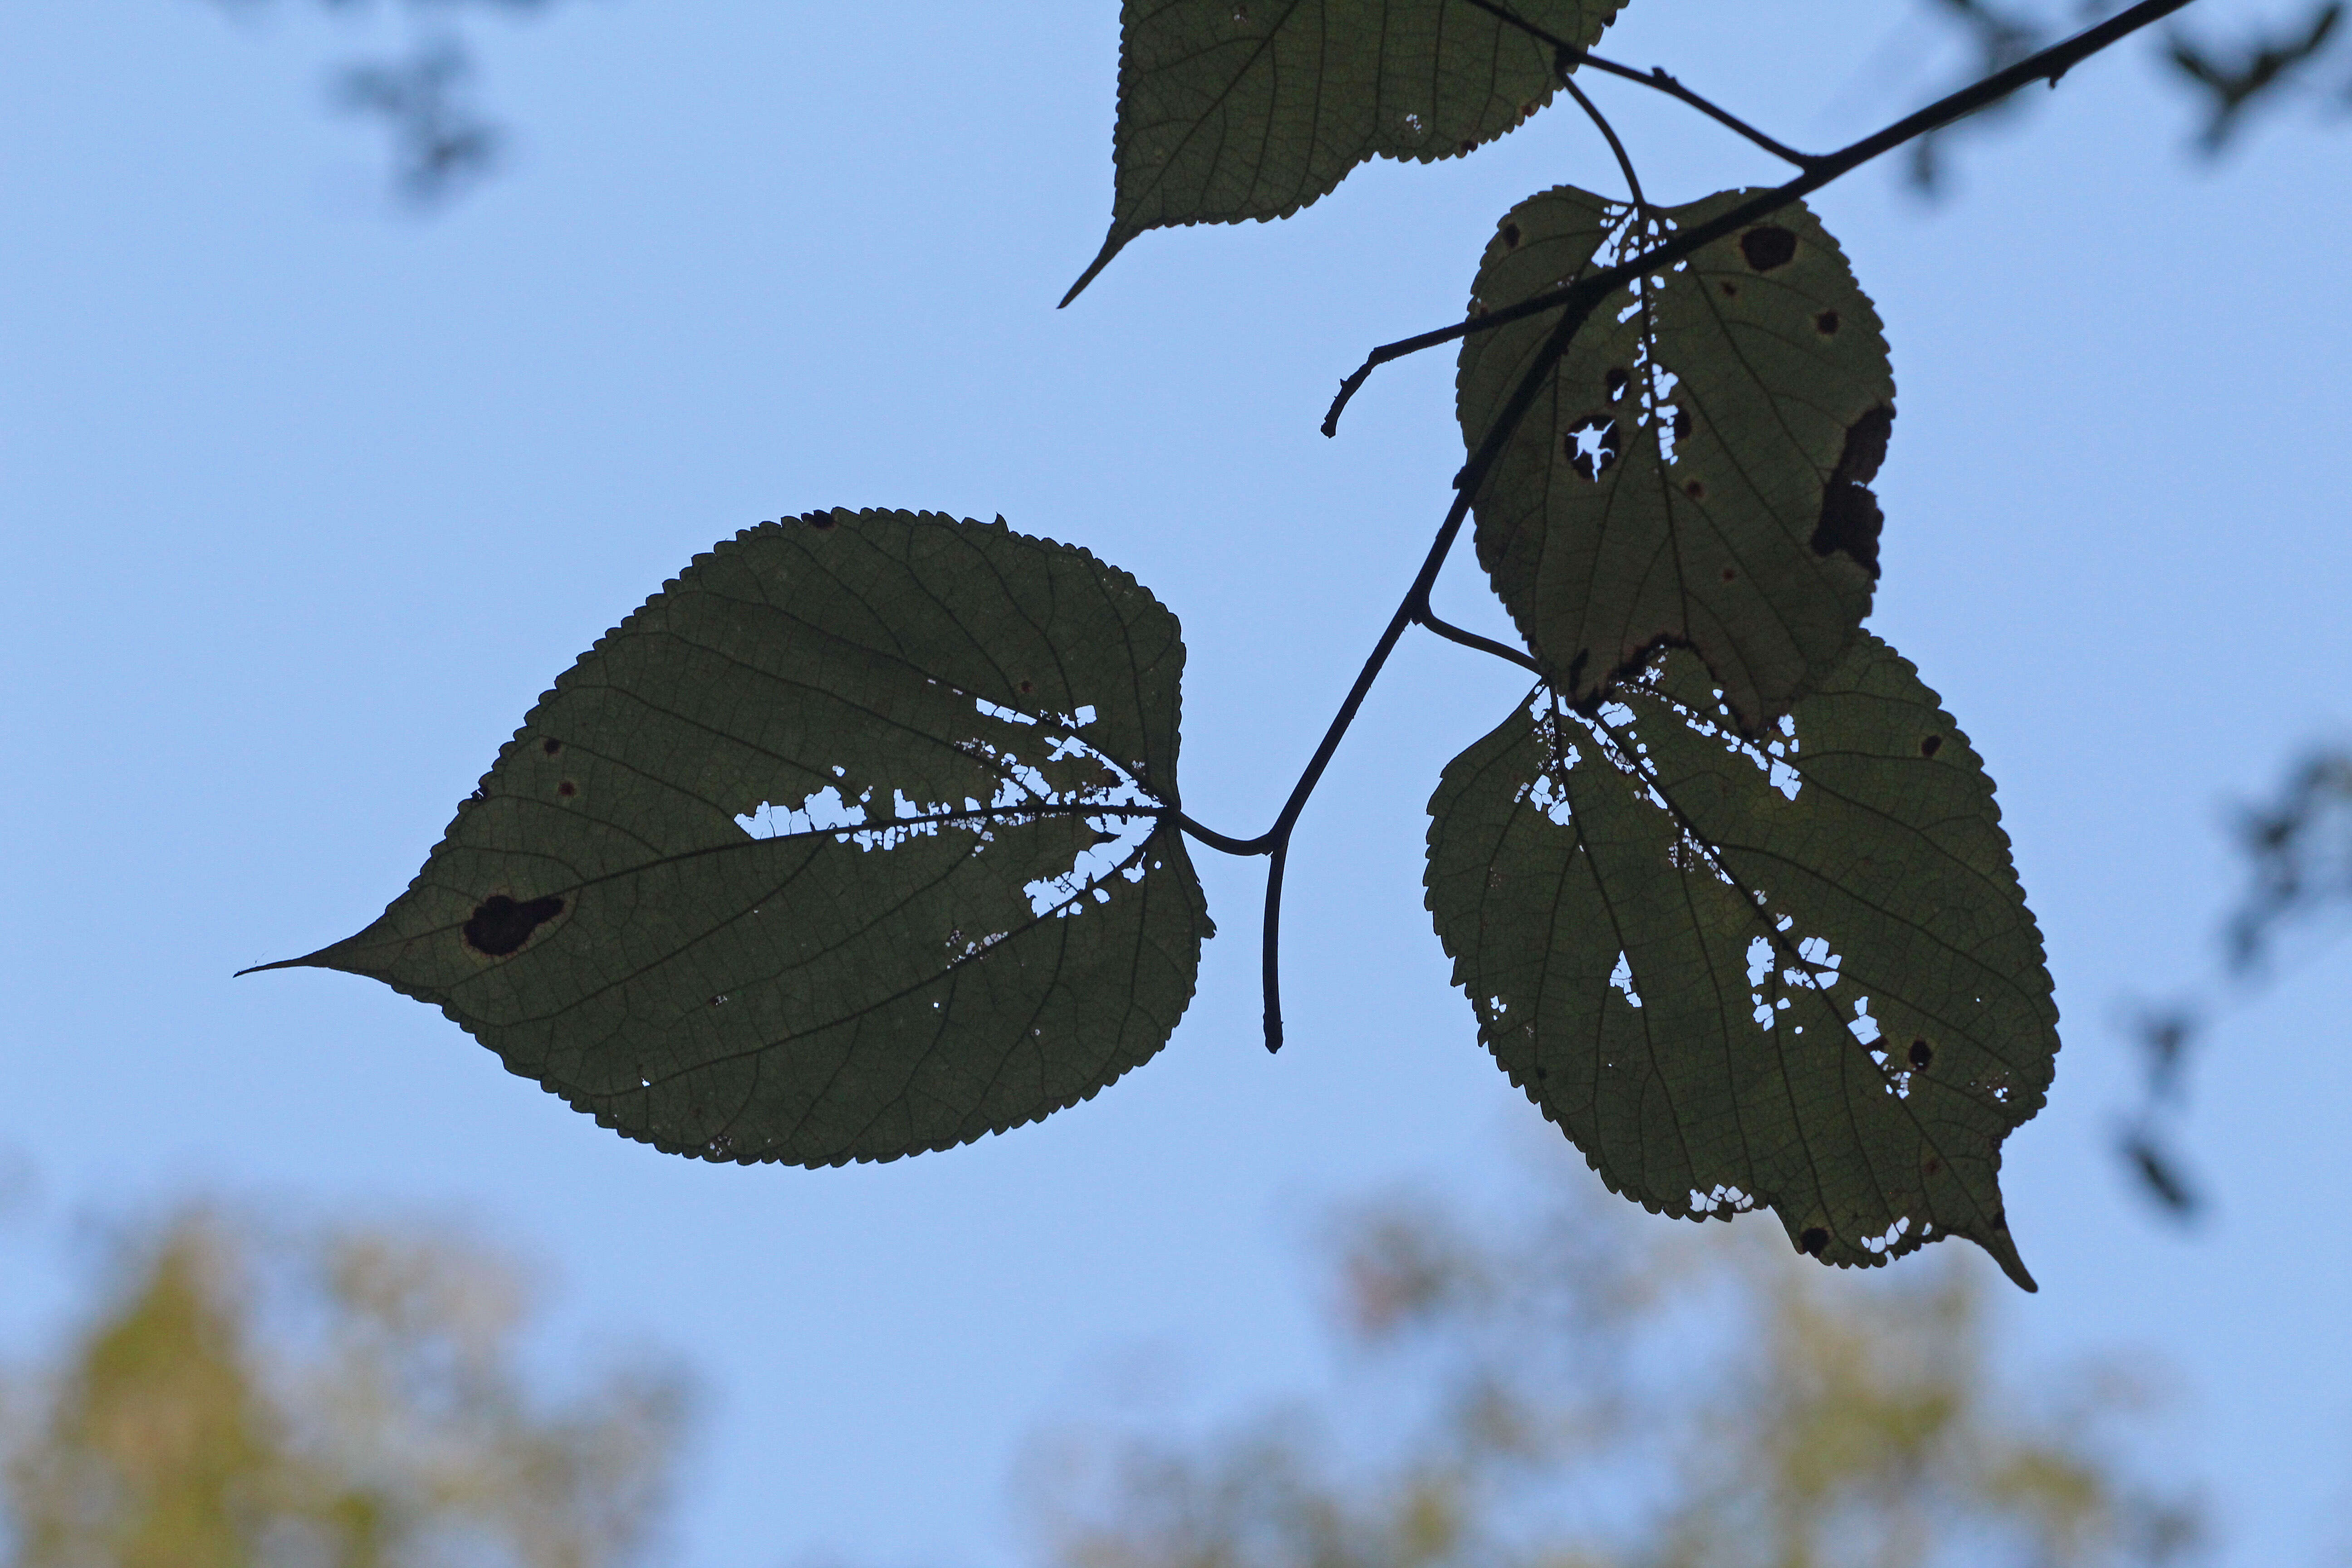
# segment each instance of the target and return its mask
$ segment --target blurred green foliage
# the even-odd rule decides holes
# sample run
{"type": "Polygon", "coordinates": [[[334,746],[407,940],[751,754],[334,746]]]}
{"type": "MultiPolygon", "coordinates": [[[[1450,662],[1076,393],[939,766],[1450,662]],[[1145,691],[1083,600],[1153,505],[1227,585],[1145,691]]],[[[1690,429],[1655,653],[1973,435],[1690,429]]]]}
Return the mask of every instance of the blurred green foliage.
{"type": "Polygon", "coordinates": [[[1321,1405],[1281,1410],[1191,1445],[1112,1420],[1069,1426],[1038,1447],[1030,1481],[1055,1568],[2118,1568],[2192,1559],[2202,1531],[2187,1496],[2140,1476],[2130,1455],[2152,1412],[2144,1379],[2113,1367],[2083,1364],[2037,1378],[2031,1393],[1996,1379],[1982,1263],[1948,1252],[1883,1279],[1823,1275],[1790,1254],[1767,1226],[1646,1226],[1577,1172],[1546,1208],[1482,1226],[1410,1200],[1361,1211],[1341,1227],[1336,1299],[1341,1390],[1321,1405]]]}
{"type": "Polygon", "coordinates": [[[62,1363],[19,1383],[9,1413],[5,1482],[15,1568],[394,1568],[446,1563],[484,1568],[616,1568],[643,1560],[666,1504],[688,1398],[677,1373],[646,1363],[610,1370],[563,1404],[536,1398],[519,1357],[527,1297],[511,1266],[444,1238],[369,1230],[289,1235],[192,1209],[137,1247],[138,1266],[77,1337],[62,1363]]]}

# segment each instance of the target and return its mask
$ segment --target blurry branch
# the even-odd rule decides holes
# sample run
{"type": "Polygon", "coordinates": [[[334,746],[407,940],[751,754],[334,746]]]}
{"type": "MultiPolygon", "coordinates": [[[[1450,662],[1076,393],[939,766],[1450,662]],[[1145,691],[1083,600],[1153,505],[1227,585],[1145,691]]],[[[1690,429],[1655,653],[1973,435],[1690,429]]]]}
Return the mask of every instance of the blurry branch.
{"type": "Polygon", "coordinates": [[[2210,97],[2210,118],[2199,143],[2210,154],[2220,151],[2239,125],[2246,110],[2269,97],[2325,47],[2336,29],[2343,9],[2338,0],[2328,0],[2282,37],[2264,28],[2241,37],[2224,50],[2208,51],[2178,29],[2168,38],[2168,58],[2179,73],[2210,97]]]}
{"type": "MultiPolygon", "coordinates": [[[[2242,809],[2235,835],[2250,864],[2251,887],[2220,933],[2224,966],[2237,988],[2228,1001],[2242,1004],[2271,976],[2280,939],[2292,930],[2315,926],[2352,908],[2352,752],[2320,747],[2295,764],[2273,804],[2242,809]]],[[[2166,1129],[2179,1114],[2183,1065],[2224,1003],[2212,1000],[2144,1009],[2129,1026],[2142,1054],[2141,1100],[2118,1133],[2121,1150],[2143,1191],[2175,1217],[2189,1218],[2200,1208],[2200,1199],[2169,1147],[2166,1129]]]]}
{"type": "Polygon", "coordinates": [[[1712,1226],[1657,1233],[1601,1201],[1589,1174],[1560,1166],[1559,1192],[1531,1218],[1475,1231],[1421,1205],[1376,1207],[1348,1223],[1339,1250],[1346,1393],[1323,1405],[1261,1416],[1198,1444],[1076,1427],[1040,1448],[1030,1473],[1053,1568],[2111,1568],[2179,1561],[2201,1534],[2189,1505],[2128,1475],[2108,1441],[2147,1405],[2128,1378],[2095,1368],[2032,1385],[2066,1394],[2042,1411],[1996,1374],[1974,1260],[1950,1256],[1889,1281],[1817,1278],[1769,1240],[1712,1226]],[[1400,1403],[1409,1414],[1369,1420],[1356,1405],[1400,1403]]]}
{"type": "MultiPolygon", "coordinates": [[[[2307,68],[2336,41],[2343,0],[2296,0],[2300,9],[2284,24],[2245,24],[2235,36],[2217,43],[2200,42],[2179,28],[2168,36],[2164,57],[2168,74],[2191,90],[2206,110],[2206,122],[2196,144],[2208,156],[2220,153],[2254,109],[2282,101],[2295,89],[2309,86],[2315,72],[2307,68]]],[[[2114,0],[1926,0],[1937,22],[1961,37],[1966,57],[1958,71],[1965,80],[2004,67],[2039,48],[2069,26],[2116,10],[2114,0]]],[[[1962,132],[1957,125],[1914,142],[1909,174],[1914,184],[1926,192],[1936,188],[1943,175],[1948,137],[1962,132]]],[[[2018,111],[2029,100],[2017,95],[1987,110],[1973,123],[2018,111]]]]}
{"type": "MultiPolygon", "coordinates": [[[[522,16],[548,9],[556,0],[310,0],[310,8],[341,16],[397,13],[415,25],[433,18],[433,32],[414,40],[404,51],[364,58],[341,68],[331,81],[331,101],[341,112],[381,121],[391,142],[394,191],[411,208],[428,211],[451,199],[494,168],[507,134],[470,97],[474,57],[450,19],[466,11],[522,16]]],[[[277,0],[215,0],[226,9],[250,14],[280,3],[277,0]]]]}
{"type": "Polygon", "coordinates": [[[494,163],[503,133],[463,98],[462,87],[471,73],[470,59],[462,43],[452,37],[421,43],[404,58],[344,67],[334,85],[334,102],[346,112],[383,120],[393,145],[394,189],[413,206],[430,207],[456,195],[465,183],[487,173],[494,163]]]}
{"type": "Polygon", "coordinates": [[[18,1547],[10,1568],[236,1568],[311,1563],[364,1568],[457,1561],[487,1568],[610,1568],[637,1561],[664,1507],[684,1407],[677,1375],[644,1366],[612,1373],[560,1405],[531,1397],[517,1363],[524,1298],[514,1274],[493,1259],[438,1239],[361,1231],[277,1242],[201,1211],[166,1226],[121,1296],[100,1312],[9,1432],[5,1497],[18,1547]]]}

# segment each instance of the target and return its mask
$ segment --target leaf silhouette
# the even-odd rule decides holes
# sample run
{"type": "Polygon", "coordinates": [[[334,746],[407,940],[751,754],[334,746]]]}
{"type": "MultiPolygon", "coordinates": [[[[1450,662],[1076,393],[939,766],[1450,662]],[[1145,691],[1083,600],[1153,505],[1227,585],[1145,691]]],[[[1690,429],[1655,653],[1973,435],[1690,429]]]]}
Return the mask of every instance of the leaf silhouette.
{"type": "Polygon", "coordinates": [[[1077,549],[937,514],[831,511],[751,529],[700,557],[556,681],[457,816],[410,889],[364,931],[296,963],[366,973],[443,1009],[506,1062],[607,1126],[675,1153],[815,1165],[894,1157],[964,1142],[1087,1099],[1160,1048],[1190,1000],[1209,920],[1174,821],[1181,646],[1177,620],[1131,578],[1077,549]]]}
{"type": "MultiPolygon", "coordinates": [[[[1500,595],[1565,699],[1583,703],[1644,663],[1660,645],[1695,647],[1724,688],[1742,729],[1757,733],[1843,650],[1871,605],[1881,518],[1870,490],[1893,422],[1894,387],[1879,321],[1833,241],[1799,205],[1608,297],[1592,312],[1492,469],[1476,500],[1476,548],[1500,595]]],[[[1473,313],[1509,305],[1573,279],[1741,203],[1755,193],[1736,190],[1650,215],[1564,186],[1515,206],[1488,246],[1474,288],[1473,313]]],[[[1552,321],[1543,314],[1464,340],[1457,406],[1465,439],[1475,450],[1545,342],[1552,321]]]]}
{"type": "Polygon", "coordinates": [[[1588,714],[1539,687],[1527,706],[1450,763],[1432,802],[1426,902],[1497,1063],[1570,1136],[1613,1189],[1678,1217],[1772,1208],[1801,1249],[1837,1264],[1878,1264],[1949,1233],[1979,1242],[2020,1285],[2032,1288],[2008,1233],[1997,1182],[2000,1142],[2042,1106],[2058,1046],[2052,987],[1981,762],[1906,659],[1866,633],[1761,744],[1735,732],[1720,690],[1692,654],[1675,650],[1588,714]]]}
{"type": "MultiPolygon", "coordinates": [[[[1552,47],[1465,0],[1128,0],[1123,8],[1113,220],[1101,251],[1061,301],[1066,306],[1134,237],[1154,227],[1285,217],[1335,188],[1355,166],[1378,155],[1425,163],[1464,153],[1503,134],[1550,100],[1557,81],[1552,47]]],[[[1622,0],[1513,0],[1514,14],[1533,26],[1581,47],[1596,42],[1622,0]]]]}

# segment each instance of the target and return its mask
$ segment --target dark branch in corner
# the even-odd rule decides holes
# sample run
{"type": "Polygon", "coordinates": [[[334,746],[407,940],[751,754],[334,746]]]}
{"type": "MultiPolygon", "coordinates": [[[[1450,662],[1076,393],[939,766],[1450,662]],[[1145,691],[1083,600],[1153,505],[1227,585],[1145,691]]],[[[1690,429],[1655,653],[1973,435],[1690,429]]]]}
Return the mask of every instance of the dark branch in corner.
{"type": "Polygon", "coordinates": [[[1820,158],[1797,177],[1705,224],[1693,226],[1622,264],[1514,305],[1377,348],[1344,382],[1321,426],[1326,436],[1335,436],[1339,416],[1355,393],[1378,365],[1427,348],[1579,302],[1588,310],[1599,299],[1645,273],[1673,263],[1780,210],[1888,152],[1993,104],[2035,80],[2055,83],[2075,65],[2190,4],[2193,0],[2142,0],[2114,17],[1950,95],[1833,153],[1820,158]]]}

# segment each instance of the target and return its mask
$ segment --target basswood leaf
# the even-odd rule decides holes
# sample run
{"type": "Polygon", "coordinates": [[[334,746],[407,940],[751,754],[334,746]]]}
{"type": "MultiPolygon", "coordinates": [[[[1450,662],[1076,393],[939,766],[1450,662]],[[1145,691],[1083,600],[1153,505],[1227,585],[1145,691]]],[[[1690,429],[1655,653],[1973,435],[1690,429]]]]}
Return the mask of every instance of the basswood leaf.
{"type": "Polygon", "coordinates": [[[1210,921],[1173,814],[1182,648],[1177,620],[1133,579],[1078,549],[938,514],[837,510],[750,529],[696,561],[575,664],[529,715],[406,892],[359,935],[296,962],[371,975],[444,1010],[520,1073],[630,1137],[713,1160],[830,1164],[938,1150],[1031,1121],[1090,1096],[1157,1052],[1187,1006],[1210,921]]]}
{"type": "MultiPolygon", "coordinates": [[[[1133,237],[1157,226],[1285,217],[1333,189],[1355,166],[1378,155],[1424,162],[1462,154],[1506,132],[1549,100],[1557,86],[1552,47],[1464,0],[1129,0],[1123,7],[1113,221],[1100,253],[1062,300],[1066,305],[1133,237]]],[[[1582,47],[1597,40],[1622,0],[1512,0],[1513,13],[1534,27],[1582,47]]]]}
{"type": "Polygon", "coordinates": [[[1654,1209],[1685,1217],[1770,1207],[1801,1249],[1837,1264],[1876,1264],[1951,1233],[1978,1241],[2019,1284],[2032,1289],[2010,1237],[1997,1181],[2001,1140],[2042,1107],[2058,1045],[2052,985],[1980,760],[1906,660],[1865,633],[1762,743],[1738,736],[1717,686],[1693,655],[1676,650],[1588,714],[1539,687],[1525,708],[1449,764],[1433,800],[1426,900],[1486,1042],[1506,1071],[1580,1147],[1611,1186],[1654,1209]]]}
{"type": "MultiPolygon", "coordinates": [[[[1801,205],[1793,205],[1605,299],[1586,321],[1487,477],[1476,499],[1476,548],[1502,598],[1564,697],[1583,703],[1665,645],[1695,647],[1723,687],[1743,730],[1760,731],[1843,650],[1872,604],[1881,515],[1869,489],[1892,427],[1895,391],[1880,323],[1833,240],[1801,205]]],[[[1474,288],[1473,314],[1519,302],[1706,220],[1757,194],[1738,189],[1651,215],[1563,186],[1515,206],[1488,246],[1474,288]]],[[[1475,451],[1540,351],[1553,321],[1543,314],[1464,340],[1457,405],[1465,440],[1475,451]]]]}

